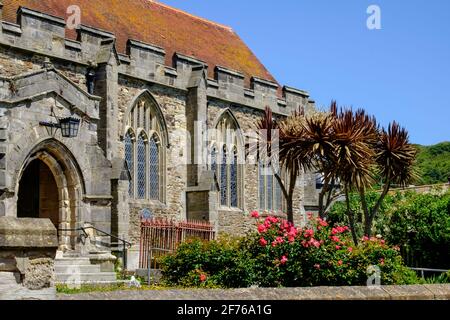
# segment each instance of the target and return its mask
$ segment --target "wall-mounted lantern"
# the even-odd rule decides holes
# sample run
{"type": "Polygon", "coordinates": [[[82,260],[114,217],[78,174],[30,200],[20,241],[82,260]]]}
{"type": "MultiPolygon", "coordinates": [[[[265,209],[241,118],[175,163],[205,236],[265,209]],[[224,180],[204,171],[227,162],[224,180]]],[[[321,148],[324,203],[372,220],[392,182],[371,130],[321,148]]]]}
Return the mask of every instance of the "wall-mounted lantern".
{"type": "Polygon", "coordinates": [[[80,119],[72,117],[68,117],[66,118],[58,119],[58,123],[46,122],[40,122],[40,125],[53,128],[60,129],[61,129],[61,133],[63,137],[70,138],[72,138],[77,137],[79,130],[80,123],[80,119]]]}

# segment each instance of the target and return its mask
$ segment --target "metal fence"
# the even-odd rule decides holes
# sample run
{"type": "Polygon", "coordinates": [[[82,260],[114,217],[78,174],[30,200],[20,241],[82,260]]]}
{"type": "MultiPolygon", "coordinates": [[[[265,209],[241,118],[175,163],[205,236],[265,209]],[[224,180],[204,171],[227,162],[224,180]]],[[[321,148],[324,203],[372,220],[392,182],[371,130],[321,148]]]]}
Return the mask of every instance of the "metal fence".
{"type": "Polygon", "coordinates": [[[176,221],[163,218],[153,218],[141,220],[140,258],[139,264],[141,269],[159,269],[158,260],[161,257],[175,251],[179,244],[191,238],[196,238],[209,241],[215,239],[215,233],[213,225],[209,222],[189,220],[191,221],[176,221]]]}

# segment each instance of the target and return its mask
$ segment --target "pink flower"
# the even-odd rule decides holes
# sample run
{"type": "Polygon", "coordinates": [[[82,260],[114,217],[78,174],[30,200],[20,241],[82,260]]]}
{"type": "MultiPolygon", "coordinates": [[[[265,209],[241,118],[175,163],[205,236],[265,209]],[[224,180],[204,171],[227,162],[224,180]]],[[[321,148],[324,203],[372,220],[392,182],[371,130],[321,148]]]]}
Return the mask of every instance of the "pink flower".
{"type": "Polygon", "coordinates": [[[338,232],[337,228],[332,228],[332,235],[336,235],[338,232]]]}
{"type": "Polygon", "coordinates": [[[205,274],[201,274],[200,277],[199,276],[201,282],[202,282],[206,281],[207,278],[205,274]]]}
{"type": "Polygon", "coordinates": [[[319,225],[323,227],[327,227],[328,225],[328,223],[322,219],[319,218],[319,225]]]}
{"type": "Polygon", "coordinates": [[[383,246],[385,244],[385,240],[381,240],[380,242],[383,246]]]}
{"type": "Polygon", "coordinates": [[[338,263],[339,266],[342,266],[343,262],[342,260],[339,260],[338,263]]]}
{"type": "Polygon", "coordinates": [[[283,265],[286,264],[286,263],[288,260],[286,256],[282,256],[281,261],[280,259],[280,263],[283,265]]]}
{"type": "Polygon", "coordinates": [[[320,243],[320,242],[314,239],[311,239],[310,241],[311,245],[312,245],[317,248],[319,248],[321,244],[320,243]]]}
{"type": "Polygon", "coordinates": [[[361,239],[366,242],[370,240],[369,239],[367,236],[365,236],[361,239]]]}
{"type": "Polygon", "coordinates": [[[251,211],[251,217],[254,218],[259,218],[259,213],[257,211],[253,211],[252,213],[251,211]]]}
{"type": "Polygon", "coordinates": [[[309,229],[304,232],[304,236],[305,238],[312,237],[314,235],[314,231],[311,229],[309,229]]]}
{"type": "Polygon", "coordinates": [[[272,242],[272,247],[276,247],[278,244],[278,243],[276,240],[272,242]]]}
{"type": "Polygon", "coordinates": [[[335,242],[340,242],[340,241],[339,237],[335,236],[331,236],[331,240],[335,242]]]}
{"type": "Polygon", "coordinates": [[[279,221],[278,218],[271,216],[273,217],[268,217],[269,221],[273,223],[277,223],[279,221]]]}
{"type": "Polygon", "coordinates": [[[261,238],[259,242],[261,246],[265,247],[265,245],[266,247],[268,243],[266,239],[262,238],[261,238]]]}
{"type": "Polygon", "coordinates": [[[265,233],[267,231],[267,227],[264,225],[262,224],[258,226],[258,232],[261,233],[265,233]]]}
{"type": "Polygon", "coordinates": [[[353,250],[352,246],[351,248],[350,246],[348,249],[349,252],[352,252],[353,250]]]}
{"type": "Polygon", "coordinates": [[[340,250],[342,248],[338,245],[337,244],[335,248],[337,249],[335,250],[340,250]]]}
{"type": "Polygon", "coordinates": [[[385,263],[385,262],[384,258],[380,258],[380,263],[383,267],[385,263]]]}
{"type": "Polygon", "coordinates": [[[314,267],[315,268],[318,270],[320,270],[321,266],[320,264],[315,264],[314,267]]]}

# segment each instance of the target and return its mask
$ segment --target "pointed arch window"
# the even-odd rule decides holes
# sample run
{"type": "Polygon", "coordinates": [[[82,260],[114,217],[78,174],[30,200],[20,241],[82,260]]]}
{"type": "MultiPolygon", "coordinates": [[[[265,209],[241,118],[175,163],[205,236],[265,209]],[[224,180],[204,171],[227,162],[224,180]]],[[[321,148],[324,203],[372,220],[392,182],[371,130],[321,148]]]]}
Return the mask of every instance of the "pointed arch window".
{"type": "Polygon", "coordinates": [[[165,152],[165,148],[168,144],[168,132],[162,112],[155,99],[146,91],[138,98],[129,112],[124,125],[126,133],[124,137],[125,158],[131,175],[129,193],[131,198],[142,200],[153,200],[163,202],[165,201],[165,190],[164,186],[166,177],[165,152]],[[134,132],[139,133],[134,139],[134,132]]]}
{"type": "Polygon", "coordinates": [[[235,118],[230,110],[225,110],[217,121],[216,127],[216,135],[213,139],[213,146],[210,153],[210,169],[214,172],[220,189],[219,196],[219,202],[222,207],[237,208],[242,208],[243,190],[243,170],[242,166],[239,162],[240,153],[243,152],[243,141],[239,126],[235,118]],[[218,151],[215,147],[216,145],[221,146],[218,151]]]}
{"type": "Polygon", "coordinates": [[[228,163],[226,146],[224,145],[223,149],[222,150],[221,171],[220,181],[220,185],[221,193],[220,191],[221,197],[221,205],[223,206],[227,206],[228,202],[228,163]]]}
{"type": "Polygon", "coordinates": [[[147,167],[146,144],[142,135],[139,135],[137,142],[137,195],[138,199],[146,199],[147,187],[146,189],[147,181],[146,177],[147,167]]]}
{"type": "Polygon", "coordinates": [[[129,182],[129,195],[132,197],[134,194],[134,178],[133,180],[134,174],[134,144],[132,135],[130,131],[128,131],[125,136],[124,140],[125,148],[125,158],[127,165],[131,178],[129,182]]]}
{"type": "Polygon", "coordinates": [[[158,143],[156,137],[151,137],[149,144],[149,156],[150,162],[149,160],[150,168],[149,172],[150,190],[150,199],[154,200],[158,200],[160,197],[160,153],[158,143]]]}
{"type": "Polygon", "coordinates": [[[237,150],[236,147],[233,151],[230,167],[230,195],[231,207],[238,207],[238,166],[237,168],[238,161],[238,157],[237,150]]]}

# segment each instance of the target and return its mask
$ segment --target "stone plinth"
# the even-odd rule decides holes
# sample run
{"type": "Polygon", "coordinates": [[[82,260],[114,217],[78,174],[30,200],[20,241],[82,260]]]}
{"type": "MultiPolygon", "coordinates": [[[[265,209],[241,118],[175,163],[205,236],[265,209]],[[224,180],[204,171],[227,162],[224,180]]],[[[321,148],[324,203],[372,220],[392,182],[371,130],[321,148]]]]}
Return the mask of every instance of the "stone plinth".
{"type": "Polygon", "coordinates": [[[57,296],[54,284],[54,260],[58,244],[57,233],[56,229],[49,219],[21,219],[9,217],[0,217],[0,300],[33,299],[53,299],[57,296]]]}

